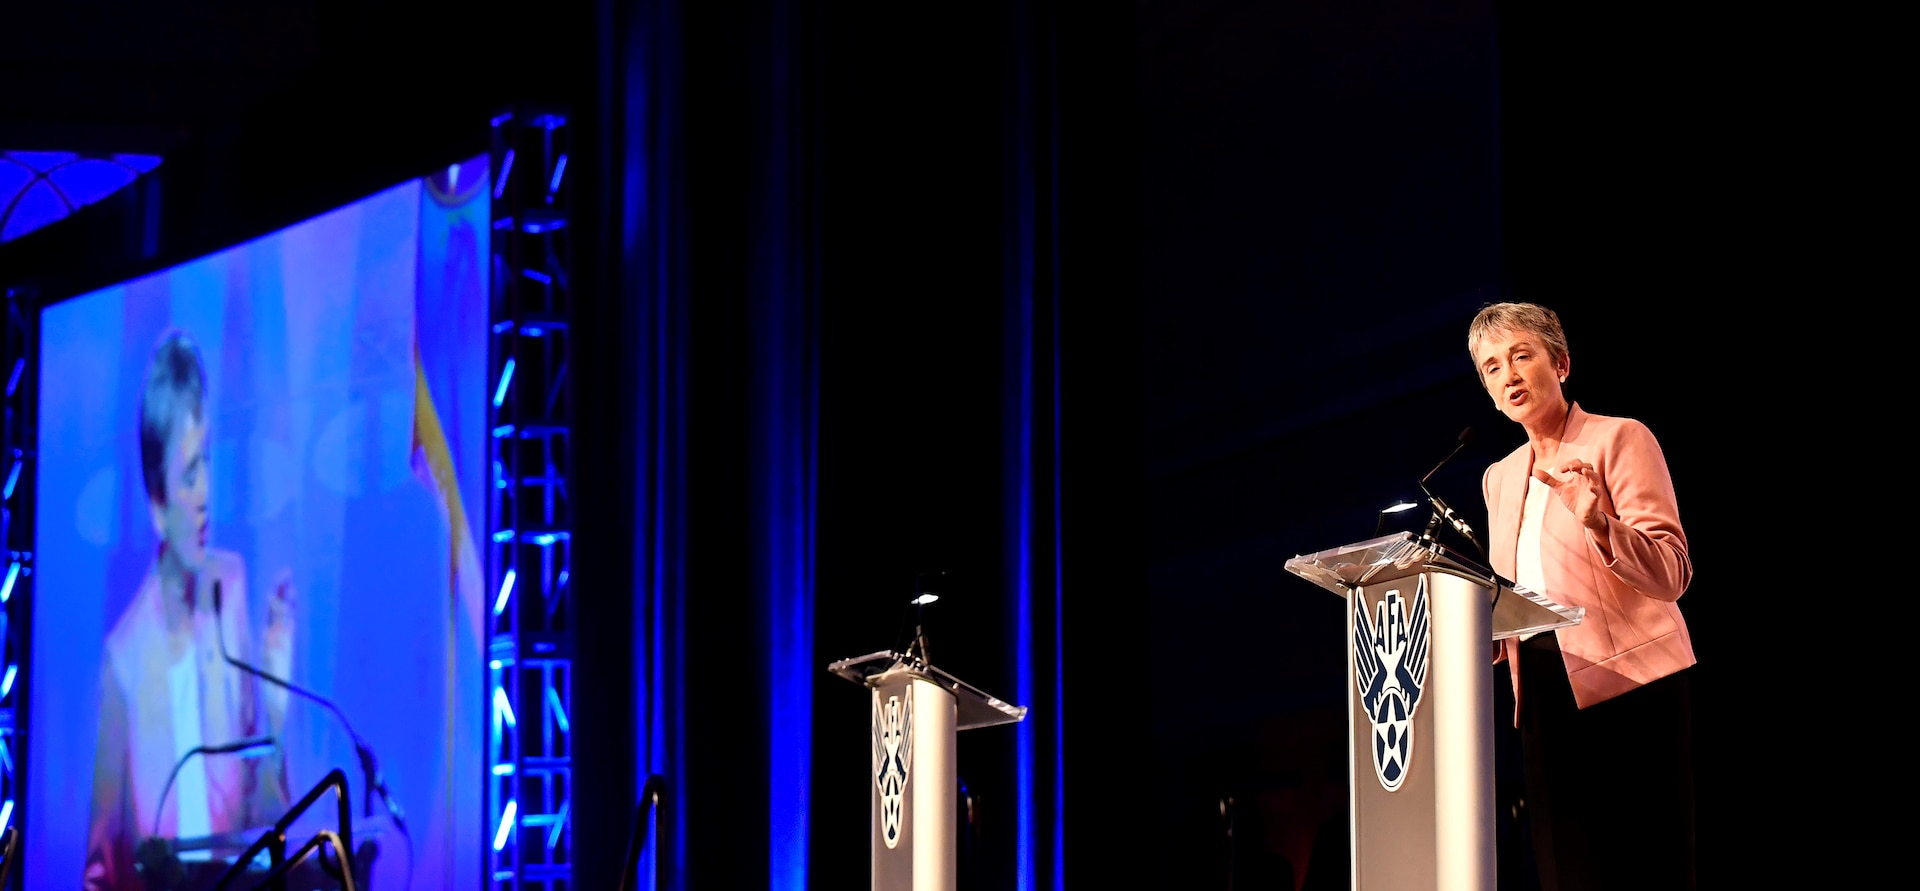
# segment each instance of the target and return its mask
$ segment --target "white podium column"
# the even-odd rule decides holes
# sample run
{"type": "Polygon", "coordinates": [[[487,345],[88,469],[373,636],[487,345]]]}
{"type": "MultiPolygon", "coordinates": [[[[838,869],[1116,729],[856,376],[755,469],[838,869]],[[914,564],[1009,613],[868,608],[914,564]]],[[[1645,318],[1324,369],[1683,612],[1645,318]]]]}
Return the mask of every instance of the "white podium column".
{"type": "Polygon", "coordinates": [[[870,689],[872,766],[866,779],[871,798],[872,891],[953,891],[957,888],[959,803],[956,745],[958,731],[1018,722],[1028,711],[987,695],[924,662],[899,653],[886,651],[830,664],[829,671],[870,689]]]}

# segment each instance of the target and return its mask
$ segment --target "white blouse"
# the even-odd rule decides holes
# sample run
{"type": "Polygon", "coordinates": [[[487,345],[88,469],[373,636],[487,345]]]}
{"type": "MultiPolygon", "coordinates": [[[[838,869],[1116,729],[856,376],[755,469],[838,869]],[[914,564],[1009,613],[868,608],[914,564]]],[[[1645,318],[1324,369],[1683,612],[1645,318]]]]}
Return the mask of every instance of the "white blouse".
{"type": "MultiPolygon", "coordinates": [[[[1536,477],[1530,477],[1517,541],[1515,583],[1542,596],[1549,594],[1542,570],[1540,533],[1543,519],[1551,489],[1536,477]]],[[[1519,636],[1523,640],[1532,637],[1532,632],[1519,636]]]]}

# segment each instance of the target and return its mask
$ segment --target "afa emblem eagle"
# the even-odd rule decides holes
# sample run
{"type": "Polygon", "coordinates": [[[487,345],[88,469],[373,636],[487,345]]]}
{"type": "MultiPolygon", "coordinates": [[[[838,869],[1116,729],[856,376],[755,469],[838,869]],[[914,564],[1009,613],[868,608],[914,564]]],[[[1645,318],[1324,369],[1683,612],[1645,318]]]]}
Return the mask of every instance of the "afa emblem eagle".
{"type": "Polygon", "coordinates": [[[1420,576],[1412,604],[1408,604],[1397,589],[1388,591],[1371,618],[1362,614],[1354,616],[1353,649],[1355,684],[1372,728],[1372,758],[1378,779],[1387,791],[1398,791],[1409,771],[1412,754],[1413,718],[1422,698],[1429,663],[1430,619],[1425,576],[1420,576]]]}
{"type": "Polygon", "coordinates": [[[902,835],[904,791],[910,775],[913,745],[913,708],[912,685],[908,684],[903,697],[889,696],[883,706],[879,688],[873,688],[872,740],[874,781],[880,798],[880,812],[884,842],[890,850],[896,847],[902,835]]]}

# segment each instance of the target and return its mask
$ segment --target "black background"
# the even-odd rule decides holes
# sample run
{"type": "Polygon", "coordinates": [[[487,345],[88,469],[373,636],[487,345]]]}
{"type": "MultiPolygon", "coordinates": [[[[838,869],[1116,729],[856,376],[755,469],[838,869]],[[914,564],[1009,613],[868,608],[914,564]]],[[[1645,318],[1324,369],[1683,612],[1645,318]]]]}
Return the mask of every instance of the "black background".
{"type": "MultiPolygon", "coordinates": [[[[1064,624],[1111,688],[1081,700],[1107,711],[1084,726],[1131,740],[1071,738],[1067,772],[1127,809],[1068,808],[1068,870],[1154,876],[1167,888],[1223,870],[1217,807],[1226,795],[1263,834],[1239,862],[1295,861],[1345,795],[1339,599],[1284,572],[1287,557],[1372,536],[1378,517],[1473,428],[1472,439],[1431,485],[1480,529],[1479,470],[1523,440],[1474,383],[1463,335],[1474,310],[1491,299],[1538,300],[1560,311],[1572,346],[1570,394],[1590,410],[1646,420],[1667,451],[1697,576],[1682,606],[1694,630],[1701,873],[1705,886],[1809,862],[1802,844],[1755,857],[1757,840],[1795,838],[1817,826],[1797,805],[1823,784],[1810,751],[1784,745],[1813,731],[1770,698],[1789,679],[1761,668],[1812,643],[1779,641],[1804,586],[1787,581],[1782,499],[1804,493],[1799,390],[1782,387],[1808,338],[1792,202],[1807,187],[1778,136],[1792,104],[1785,24],[1669,10],[1562,9],[1489,2],[1295,3],[1151,0],[1094,12],[1053,8],[1052,96],[1060,112],[1064,415],[1080,418],[1065,446],[1067,568],[1113,584],[1103,597],[1080,595],[1064,624]]],[[[738,0],[684,9],[680,53],[692,326],[690,520],[698,637],[724,642],[746,579],[749,339],[744,321],[762,124],[776,110],[804,119],[810,251],[819,273],[820,420],[816,650],[821,662],[892,646],[916,573],[947,569],[955,593],[933,634],[936,659],[985,688],[1006,684],[1005,336],[1004,261],[1012,6],[814,10],[770,37],[766,4],[738,0]],[[803,47],[805,83],[769,90],[760,50],[778,42],[803,47]]],[[[603,4],[310,3],[276,5],[107,4],[10,10],[0,62],[0,146],[160,152],[166,197],[122,196],[0,250],[0,277],[57,297],[202,254],[331,207],[485,146],[483,121],[502,103],[551,97],[595,108],[609,95],[603,4]],[[157,213],[159,242],[129,234],[157,213]]],[[[823,673],[816,699],[813,877],[824,888],[864,882],[866,814],[856,775],[865,700],[823,673]]],[[[619,483],[581,504],[604,518],[610,543],[581,555],[619,585],[627,421],[612,414],[606,444],[583,448],[581,472],[619,483]]],[[[966,751],[991,838],[1007,838],[1010,735],[994,730],[966,751]]],[[[587,367],[615,368],[623,298],[608,292],[582,304],[610,324],[582,342],[587,367]]],[[[705,875],[746,882],[765,864],[717,843],[695,849],[705,875]]],[[[751,677],[695,658],[711,696],[751,677]]],[[[583,240],[587,263],[612,263],[618,245],[583,240]]],[[[586,386],[583,399],[619,400],[619,380],[586,386]]],[[[605,604],[611,629],[627,628],[626,604],[605,604]]],[[[618,709],[628,690],[611,681],[598,695],[618,709]]],[[[580,117],[583,145],[605,135],[580,117]]],[[[765,796],[744,778],[727,794],[765,796]]],[[[1011,856],[990,839],[989,864],[1011,856]]]]}

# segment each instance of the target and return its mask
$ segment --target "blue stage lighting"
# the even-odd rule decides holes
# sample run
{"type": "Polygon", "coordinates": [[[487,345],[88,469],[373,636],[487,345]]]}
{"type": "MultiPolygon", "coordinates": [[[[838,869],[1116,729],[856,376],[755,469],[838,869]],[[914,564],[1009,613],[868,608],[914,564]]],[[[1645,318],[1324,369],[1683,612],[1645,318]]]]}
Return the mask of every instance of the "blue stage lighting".
{"type": "Polygon", "coordinates": [[[515,365],[515,360],[509,356],[504,366],[493,396],[493,405],[497,408],[503,404],[512,378],[515,365]]]}
{"type": "Polygon", "coordinates": [[[488,646],[493,719],[489,724],[486,807],[495,827],[488,871],[492,891],[572,888],[571,791],[577,781],[572,772],[570,688],[573,614],[568,588],[572,516],[566,490],[572,471],[567,435],[572,429],[567,322],[570,311],[566,260],[565,117],[517,112],[494,117],[493,260],[490,358],[498,373],[488,422],[493,484],[488,504],[488,571],[497,591],[491,615],[488,646]],[[515,826],[546,831],[515,840],[515,826]],[[515,715],[514,702],[528,713],[515,715]]]}
{"type": "Polygon", "coordinates": [[[88,156],[72,152],[0,151],[0,240],[8,240],[49,225],[128,186],[160,163],[158,156],[123,154],[88,156]]]}
{"type": "Polygon", "coordinates": [[[516,578],[515,570],[509,569],[505,574],[493,607],[493,613],[496,617],[502,614],[510,597],[516,578]]]}
{"type": "Polygon", "coordinates": [[[509,800],[505,805],[494,835],[492,846],[495,852],[502,851],[513,828],[517,809],[517,801],[509,800]]]}
{"type": "Polygon", "coordinates": [[[493,693],[493,703],[497,716],[509,727],[517,727],[517,719],[510,703],[503,688],[495,687],[493,693]]]}
{"type": "Polygon", "coordinates": [[[497,174],[492,197],[497,201],[503,197],[514,163],[514,150],[510,148],[506,151],[497,174]]]}

